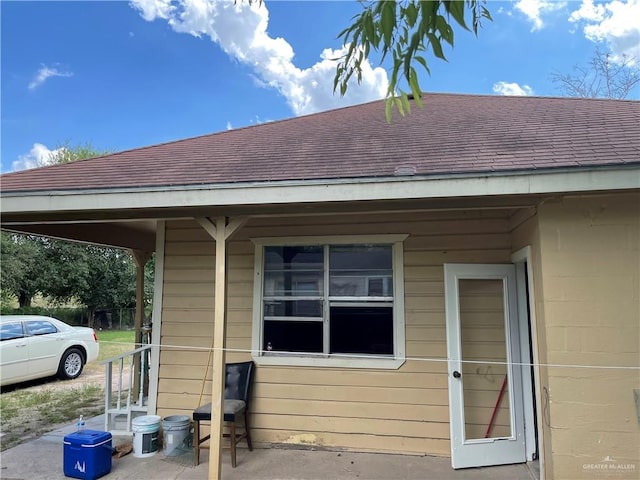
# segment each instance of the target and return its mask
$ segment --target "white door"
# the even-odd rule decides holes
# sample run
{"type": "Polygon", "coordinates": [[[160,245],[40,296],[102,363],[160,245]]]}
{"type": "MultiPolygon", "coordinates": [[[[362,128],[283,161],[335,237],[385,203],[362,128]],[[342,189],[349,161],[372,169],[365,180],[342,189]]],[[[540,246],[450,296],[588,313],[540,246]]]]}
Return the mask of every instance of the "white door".
{"type": "Polygon", "coordinates": [[[453,469],[526,462],[524,430],[521,368],[511,363],[520,363],[515,266],[510,265],[465,264],[445,264],[445,286],[449,387],[451,444],[453,469]]]}

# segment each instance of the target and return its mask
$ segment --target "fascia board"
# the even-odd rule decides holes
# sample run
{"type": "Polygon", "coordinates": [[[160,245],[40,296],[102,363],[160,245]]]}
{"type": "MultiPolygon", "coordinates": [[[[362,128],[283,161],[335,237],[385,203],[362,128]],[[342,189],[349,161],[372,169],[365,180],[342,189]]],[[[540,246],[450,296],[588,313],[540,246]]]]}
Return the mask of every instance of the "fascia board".
{"type": "Polygon", "coordinates": [[[456,176],[347,179],[335,181],[300,181],[210,185],[204,186],[180,186],[128,189],[107,189],[87,191],[12,192],[2,193],[1,211],[5,213],[123,210],[150,208],[195,207],[282,204],[317,202],[346,202],[353,201],[440,198],[455,198],[487,196],[519,195],[628,190],[640,188],[640,165],[622,168],[604,168],[574,171],[561,171],[506,173],[498,173],[481,176],[474,175],[456,176]]]}

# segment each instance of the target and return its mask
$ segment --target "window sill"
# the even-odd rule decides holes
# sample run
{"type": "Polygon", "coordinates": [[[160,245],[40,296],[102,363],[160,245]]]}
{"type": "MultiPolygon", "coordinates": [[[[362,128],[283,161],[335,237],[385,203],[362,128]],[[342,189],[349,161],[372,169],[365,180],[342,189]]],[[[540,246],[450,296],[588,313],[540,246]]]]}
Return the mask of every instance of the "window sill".
{"type": "Polygon", "coordinates": [[[257,365],[286,366],[328,367],[345,368],[380,369],[399,369],[405,362],[405,358],[379,358],[368,358],[356,357],[352,358],[344,357],[338,358],[332,357],[299,356],[292,354],[281,354],[257,355],[253,354],[253,359],[257,365]]]}

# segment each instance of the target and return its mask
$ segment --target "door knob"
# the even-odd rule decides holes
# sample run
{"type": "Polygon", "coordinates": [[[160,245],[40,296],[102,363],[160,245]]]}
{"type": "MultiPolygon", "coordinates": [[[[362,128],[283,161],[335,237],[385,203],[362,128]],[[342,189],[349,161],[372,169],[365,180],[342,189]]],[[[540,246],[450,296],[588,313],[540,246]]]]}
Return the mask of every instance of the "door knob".
{"type": "Polygon", "coordinates": [[[453,373],[453,377],[455,378],[459,378],[461,377],[461,373],[458,371],[454,371],[453,373]]]}

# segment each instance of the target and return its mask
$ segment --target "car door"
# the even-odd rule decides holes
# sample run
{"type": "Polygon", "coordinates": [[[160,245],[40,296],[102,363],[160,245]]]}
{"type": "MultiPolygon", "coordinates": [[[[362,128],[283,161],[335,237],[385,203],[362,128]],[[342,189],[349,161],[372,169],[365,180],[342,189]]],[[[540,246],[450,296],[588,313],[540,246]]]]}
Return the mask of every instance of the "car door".
{"type": "Polygon", "coordinates": [[[34,378],[40,376],[52,375],[56,373],[58,369],[58,360],[64,348],[64,334],[57,329],[51,322],[44,320],[28,320],[24,322],[29,341],[28,352],[29,350],[29,360],[30,376],[34,378]]]}
{"type": "Polygon", "coordinates": [[[23,325],[21,321],[3,323],[0,327],[0,378],[3,385],[15,383],[27,378],[29,374],[28,367],[28,340],[24,333],[23,325]]]}

